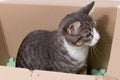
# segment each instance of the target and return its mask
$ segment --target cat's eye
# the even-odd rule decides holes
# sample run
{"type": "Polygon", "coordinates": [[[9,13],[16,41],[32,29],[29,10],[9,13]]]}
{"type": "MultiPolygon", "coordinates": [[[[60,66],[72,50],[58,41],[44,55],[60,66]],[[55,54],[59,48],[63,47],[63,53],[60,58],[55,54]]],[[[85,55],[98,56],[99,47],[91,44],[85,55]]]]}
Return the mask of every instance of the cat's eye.
{"type": "Polygon", "coordinates": [[[91,33],[87,33],[86,36],[86,38],[90,38],[92,34],[91,33]]]}
{"type": "Polygon", "coordinates": [[[90,28],[87,29],[90,31],[92,31],[92,29],[90,28]]]}

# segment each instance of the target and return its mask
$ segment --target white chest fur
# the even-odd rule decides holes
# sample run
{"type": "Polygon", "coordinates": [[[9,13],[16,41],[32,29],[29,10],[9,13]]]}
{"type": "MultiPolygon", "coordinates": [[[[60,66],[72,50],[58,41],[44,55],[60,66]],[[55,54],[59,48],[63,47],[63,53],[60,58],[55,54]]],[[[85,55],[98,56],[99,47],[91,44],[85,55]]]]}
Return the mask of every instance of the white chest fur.
{"type": "Polygon", "coordinates": [[[88,53],[89,47],[87,46],[75,47],[77,46],[70,46],[64,39],[64,46],[65,46],[67,50],[69,55],[74,59],[80,61],[84,61],[86,58],[88,53]]]}

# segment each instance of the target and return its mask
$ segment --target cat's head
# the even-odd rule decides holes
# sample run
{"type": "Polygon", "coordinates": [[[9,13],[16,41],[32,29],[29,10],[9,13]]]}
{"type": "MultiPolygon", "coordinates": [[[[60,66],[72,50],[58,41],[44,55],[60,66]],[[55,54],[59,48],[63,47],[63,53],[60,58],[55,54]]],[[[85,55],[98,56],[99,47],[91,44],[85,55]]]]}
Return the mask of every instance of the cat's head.
{"type": "Polygon", "coordinates": [[[97,43],[100,38],[100,36],[96,29],[96,23],[89,14],[94,5],[95,2],[94,1],[91,3],[79,10],[70,14],[69,14],[63,18],[59,26],[59,28],[58,33],[62,35],[67,42],[71,45],[78,46],[84,45],[93,46],[97,43]]]}

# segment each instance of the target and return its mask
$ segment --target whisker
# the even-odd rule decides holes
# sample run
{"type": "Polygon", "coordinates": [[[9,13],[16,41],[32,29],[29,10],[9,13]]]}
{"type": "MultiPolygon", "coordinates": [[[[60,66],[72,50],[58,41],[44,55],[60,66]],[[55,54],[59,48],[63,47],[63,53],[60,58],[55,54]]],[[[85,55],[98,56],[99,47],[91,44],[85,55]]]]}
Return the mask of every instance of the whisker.
{"type": "Polygon", "coordinates": [[[92,59],[93,55],[92,48],[91,47],[89,48],[90,54],[90,59],[92,59]]]}
{"type": "Polygon", "coordinates": [[[94,47],[92,47],[93,54],[96,58],[97,57],[96,53],[94,49],[94,47]]]}
{"type": "Polygon", "coordinates": [[[90,50],[90,56],[93,56],[91,47],[90,50]]]}
{"type": "Polygon", "coordinates": [[[95,46],[93,49],[96,56],[97,58],[98,56],[95,50],[95,46]]]}
{"type": "Polygon", "coordinates": [[[99,49],[95,46],[96,47],[94,47],[97,52],[101,55],[102,55],[102,54],[99,49]]]}

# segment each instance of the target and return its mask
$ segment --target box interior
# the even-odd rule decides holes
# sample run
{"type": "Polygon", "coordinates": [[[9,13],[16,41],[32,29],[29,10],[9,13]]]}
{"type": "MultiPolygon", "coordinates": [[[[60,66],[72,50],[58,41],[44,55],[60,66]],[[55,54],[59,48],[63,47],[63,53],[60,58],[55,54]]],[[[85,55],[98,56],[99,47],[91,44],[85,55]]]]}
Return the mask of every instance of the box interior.
{"type": "Polygon", "coordinates": [[[4,35],[3,32],[2,25],[0,21],[0,57],[1,55],[0,60],[0,65],[5,65],[6,61],[7,63],[7,58],[9,58],[9,56],[6,43],[5,41],[5,37],[2,35],[4,35]]]}
{"type": "MultiPolygon", "coordinates": [[[[28,5],[22,4],[0,4],[0,42],[1,40],[0,47],[0,65],[5,65],[8,59],[8,57],[12,57],[16,58],[17,52],[21,42],[28,33],[34,30],[40,29],[49,30],[53,30],[57,29],[59,24],[61,20],[65,15],[77,10],[79,10],[81,6],[70,6],[44,5],[36,5],[26,4],[28,5]]],[[[116,12],[117,14],[116,8],[118,3],[110,3],[109,7],[107,4],[108,4],[107,1],[105,5],[104,1],[104,6],[100,6],[102,5],[102,3],[98,3],[96,4],[95,9],[91,15],[96,21],[97,23],[97,27],[100,34],[101,38],[99,42],[96,46],[95,53],[93,50],[91,54],[91,51],[90,51],[88,59],[88,65],[89,71],[94,68],[97,69],[103,68],[107,69],[108,64],[111,51],[112,40],[114,35],[114,29],[116,17],[116,12]],[[98,4],[98,7],[97,5],[98,4]]]]}
{"type": "MultiPolygon", "coordinates": [[[[110,62],[108,66],[108,69],[107,74],[109,74],[111,76],[115,75],[114,76],[114,78],[120,79],[119,69],[120,67],[120,61],[119,63],[120,53],[119,55],[120,48],[119,43],[120,45],[120,6],[119,4],[117,11],[116,23],[115,27],[114,36],[113,40],[111,54],[112,52],[110,59],[110,61],[108,62],[110,62]]],[[[108,80],[109,80],[109,79],[108,78],[108,80]]]]}

